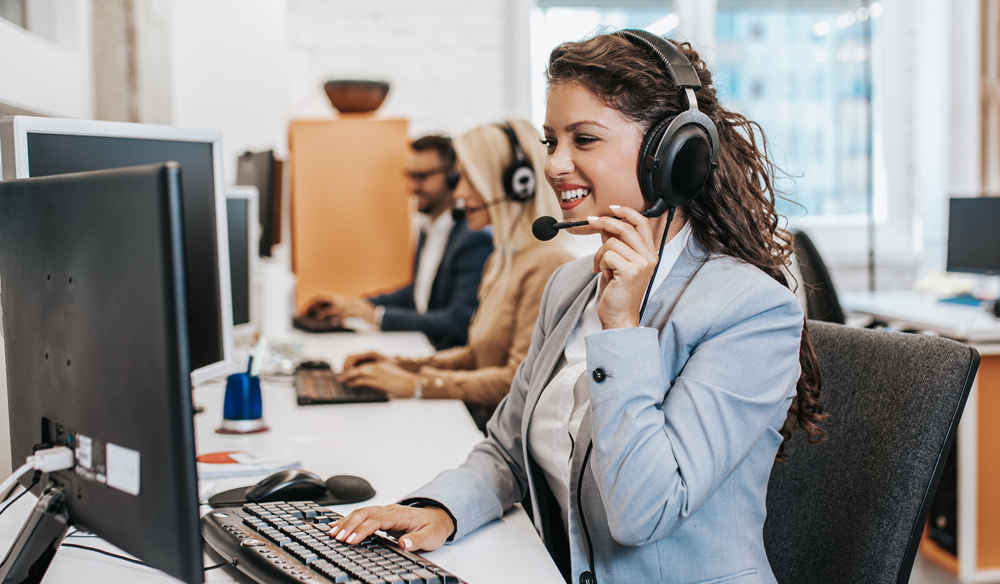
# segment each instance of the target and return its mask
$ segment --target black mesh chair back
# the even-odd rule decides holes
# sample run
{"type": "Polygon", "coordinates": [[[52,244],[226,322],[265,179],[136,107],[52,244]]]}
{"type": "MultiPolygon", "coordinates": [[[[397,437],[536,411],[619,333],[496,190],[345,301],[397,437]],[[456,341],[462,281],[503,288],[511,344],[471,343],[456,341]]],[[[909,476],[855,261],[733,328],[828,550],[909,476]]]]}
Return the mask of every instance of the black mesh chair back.
{"type": "Polygon", "coordinates": [[[779,584],[907,583],[929,509],[980,361],[978,351],[957,342],[937,337],[880,331],[809,321],[809,327],[822,372],[821,400],[830,416],[824,423],[828,439],[819,445],[809,445],[800,431],[787,446],[788,461],[775,463],[769,480],[764,540],[770,563],[779,584]]]}
{"type": "Polygon", "coordinates": [[[807,316],[811,319],[842,324],[846,322],[843,310],[839,302],[832,278],[816,247],[804,232],[796,230],[793,234],[793,249],[803,281],[800,284],[805,286],[806,297],[807,301],[806,310],[807,316]]]}

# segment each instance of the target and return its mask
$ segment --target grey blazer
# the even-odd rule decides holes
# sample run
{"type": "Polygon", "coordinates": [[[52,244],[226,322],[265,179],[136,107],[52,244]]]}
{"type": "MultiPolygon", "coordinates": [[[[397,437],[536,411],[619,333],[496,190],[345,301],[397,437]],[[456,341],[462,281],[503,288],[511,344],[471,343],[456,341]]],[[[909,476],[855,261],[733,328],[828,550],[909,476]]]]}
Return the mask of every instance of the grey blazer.
{"type": "Polygon", "coordinates": [[[529,455],[528,430],[539,396],[556,371],[566,343],[598,281],[589,257],[567,264],[554,273],[544,295],[530,351],[518,370],[509,393],[488,424],[488,437],[474,449],[462,467],[444,472],[409,498],[437,501],[456,518],[455,540],[496,519],[530,492],[535,526],[563,573],[574,584],[589,567],[588,536],[592,543],[596,578],[603,584],[637,582],[760,584],[775,582],[762,542],[766,488],[800,370],[798,354],[804,315],[795,295],[758,269],[729,257],[710,255],[692,238],[662,285],[651,297],[640,328],[603,331],[586,336],[591,403],[580,427],[572,462],[568,535],[543,474],[529,455]],[[593,449],[580,477],[590,441],[593,449]]]}

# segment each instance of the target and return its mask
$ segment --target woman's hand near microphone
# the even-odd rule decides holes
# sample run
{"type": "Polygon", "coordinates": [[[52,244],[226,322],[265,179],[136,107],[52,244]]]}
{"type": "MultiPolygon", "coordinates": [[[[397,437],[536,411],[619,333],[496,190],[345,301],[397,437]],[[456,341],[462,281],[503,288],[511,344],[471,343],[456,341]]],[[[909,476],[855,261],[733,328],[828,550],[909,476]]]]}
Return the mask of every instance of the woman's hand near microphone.
{"type": "Polygon", "coordinates": [[[594,256],[594,273],[601,273],[606,282],[598,307],[598,314],[604,329],[639,327],[640,309],[646,289],[654,273],[658,258],[650,221],[636,210],[616,205],[609,206],[613,216],[597,217],[587,217],[591,226],[601,231],[603,244],[594,256]]]}

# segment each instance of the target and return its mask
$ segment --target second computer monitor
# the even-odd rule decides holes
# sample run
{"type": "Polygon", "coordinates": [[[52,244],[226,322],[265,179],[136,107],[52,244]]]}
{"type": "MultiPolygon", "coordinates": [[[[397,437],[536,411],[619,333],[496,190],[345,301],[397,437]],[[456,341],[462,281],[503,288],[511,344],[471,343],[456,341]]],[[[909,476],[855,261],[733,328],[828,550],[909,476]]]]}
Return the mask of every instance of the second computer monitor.
{"type": "Polygon", "coordinates": [[[218,131],[185,129],[156,125],[16,116],[0,119],[0,147],[3,157],[4,179],[39,177],[174,161],[180,163],[183,185],[183,215],[192,375],[194,383],[231,372],[233,346],[231,298],[225,201],[222,176],[221,135],[218,131]]]}
{"type": "Polygon", "coordinates": [[[974,198],[951,198],[949,206],[949,227],[947,251],[947,271],[952,272],[966,272],[993,275],[1000,275],[1000,197],[976,197],[974,198]]]}

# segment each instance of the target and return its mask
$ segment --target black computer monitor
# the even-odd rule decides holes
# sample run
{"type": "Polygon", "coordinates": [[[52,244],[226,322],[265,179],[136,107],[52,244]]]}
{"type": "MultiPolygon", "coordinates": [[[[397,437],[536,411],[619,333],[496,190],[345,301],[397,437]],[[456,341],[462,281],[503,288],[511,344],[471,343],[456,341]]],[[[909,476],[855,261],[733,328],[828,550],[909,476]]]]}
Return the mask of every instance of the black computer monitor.
{"type": "Polygon", "coordinates": [[[947,254],[947,272],[966,272],[993,275],[1000,274],[1000,197],[977,197],[975,198],[951,198],[949,205],[949,223],[947,254]]]}
{"type": "Polygon", "coordinates": [[[232,372],[233,336],[224,198],[221,174],[221,136],[218,132],[129,123],[23,117],[18,116],[0,119],[0,136],[3,148],[4,179],[38,177],[174,161],[182,165],[185,254],[187,259],[186,278],[192,365],[195,383],[232,372]]]}
{"type": "Polygon", "coordinates": [[[257,255],[259,227],[257,209],[258,193],[256,188],[251,186],[230,186],[225,189],[226,196],[230,267],[230,278],[232,295],[234,339],[242,341],[251,340],[259,329],[258,282],[257,268],[259,260],[257,255]]]}
{"type": "Polygon", "coordinates": [[[237,172],[236,185],[253,186],[257,188],[259,194],[258,201],[258,209],[260,229],[259,246],[259,256],[264,257],[271,257],[275,238],[274,227],[275,199],[274,195],[275,183],[275,160],[273,151],[269,150],[262,152],[245,152],[237,159],[237,172]]]}
{"type": "Polygon", "coordinates": [[[2,301],[12,458],[18,467],[37,445],[66,445],[76,453],[74,469],[49,473],[34,489],[47,513],[34,512],[0,566],[2,576],[31,566],[43,572],[70,525],[96,534],[152,566],[190,584],[204,581],[199,519],[186,306],[180,167],[171,164],[0,182],[0,297],[2,301]]]}

